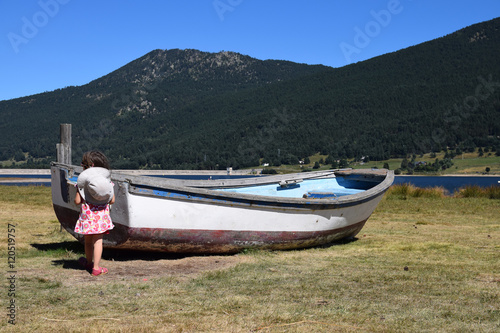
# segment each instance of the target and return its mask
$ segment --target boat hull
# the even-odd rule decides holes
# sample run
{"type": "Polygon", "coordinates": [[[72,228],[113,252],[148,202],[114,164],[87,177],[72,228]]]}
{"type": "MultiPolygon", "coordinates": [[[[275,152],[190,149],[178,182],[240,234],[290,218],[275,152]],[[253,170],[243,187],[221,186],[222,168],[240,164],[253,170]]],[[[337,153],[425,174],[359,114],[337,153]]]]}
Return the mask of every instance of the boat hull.
{"type": "MultiPolygon", "coordinates": [[[[111,217],[115,227],[109,234],[104,236],[104,247],[162,251],[176,253],[234,253],[251,248],[279,250],[303,248],[321,245],[345,238],[354,237],[362,228],[392,182],[391,173],[373,175],[365,173],[362,177],[375,178],[377,185],[361,193],[332,199],[314,199],[300,198],[284,199],[217,191],[197,184],[176,184],[163,180],[152,180],[147,177],[133,177],[113,172],[112,179],[115,184],[116,203],[112,206],[111,217]]],[[[83,241],[82,235],[74,233],[74,228],[79,212],[79,207],[72,202],[77,191],[73,185],[75,176],[79,171],[77,167],[54,164],[52,168],[52,191],[54,210],[62,226],[78,240],[83,241]]],[[[231,187],[226,183],[220,187],[231,187]]]]}

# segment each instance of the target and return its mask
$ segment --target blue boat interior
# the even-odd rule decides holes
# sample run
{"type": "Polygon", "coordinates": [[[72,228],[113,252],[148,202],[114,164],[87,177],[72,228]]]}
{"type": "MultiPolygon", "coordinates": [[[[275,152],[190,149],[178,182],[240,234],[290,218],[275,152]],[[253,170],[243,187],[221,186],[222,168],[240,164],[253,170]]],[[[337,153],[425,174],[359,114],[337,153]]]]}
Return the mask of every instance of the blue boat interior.
{"type": "Polygon", "coordinates": [[[307,179],[299,183],[294,183],[289,185],[271,184],[245,187],[214,189],[219,191],[234,192],[236,193],[289,198],[333,198],[341,196],[356,194],[362,192],[376,184],[361,184],[361,182],[352,182],[353,187],[345,187],[350,184],[345,182],[345,185],[340,185],[338,181],[339,178],[327,178],[325,179],[307,179]]]}

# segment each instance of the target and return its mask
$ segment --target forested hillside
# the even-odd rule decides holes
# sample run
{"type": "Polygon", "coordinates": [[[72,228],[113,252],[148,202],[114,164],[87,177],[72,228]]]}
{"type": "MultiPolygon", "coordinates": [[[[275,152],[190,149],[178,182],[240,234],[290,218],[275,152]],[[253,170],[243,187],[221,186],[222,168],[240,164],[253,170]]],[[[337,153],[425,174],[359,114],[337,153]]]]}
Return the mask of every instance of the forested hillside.
{"type": "Polygon", "coordinates": [[[194,50],[156,50],[99,79],[79,87],[69,87],[51,92],[0,102],[0,160],[31,158],[31,165],[41,157],[44,164],[54,159],[60,123],[73,123],[73,159],[78,160],[83,151],[96,148],[106,152],[116,168],[137,168],[141,167],[173,169],[244,167],[257,165],[262,158],[275,165],[298,163],[298,159],[320,152],[334,158],[361,158],[380,159],[454,148],[466,149],[478,146],[500,149],[500,70],[498,58],[500,51],[500,18],[466,28],[444,37],[396,52],[340,68],[299,64],[283,61],[262,61],[231,52],[207,53],[194,50]]]}

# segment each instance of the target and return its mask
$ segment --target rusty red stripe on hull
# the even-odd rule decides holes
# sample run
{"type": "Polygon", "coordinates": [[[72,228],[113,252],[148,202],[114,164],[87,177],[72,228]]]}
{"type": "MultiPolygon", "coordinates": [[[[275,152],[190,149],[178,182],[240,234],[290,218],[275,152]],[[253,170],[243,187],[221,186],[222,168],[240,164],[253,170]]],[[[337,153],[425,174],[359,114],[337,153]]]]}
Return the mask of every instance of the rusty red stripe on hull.
{"type": "MultiPolygon", "coordinates": [[[[115,227],[109,234],[104,236],[104,246],[112,248],[117,248],[162,251],[176,253],[235,253],[248,248],[253,248],[281,250],[310,247],[319,245],[354,236],[362,229],[367,220],[363,220],[349,226],[332,230],[308,232],[252,231],[224,230],[165,229],[159,228],[132,228],[122,225],[118,221],[114,221],[115,227]]],[[[59,220],[65,229],[79,240],[84,240],[81,236],[73,232],[78,215],[78,211],[54,205],[54,209],[59,220]]]]}

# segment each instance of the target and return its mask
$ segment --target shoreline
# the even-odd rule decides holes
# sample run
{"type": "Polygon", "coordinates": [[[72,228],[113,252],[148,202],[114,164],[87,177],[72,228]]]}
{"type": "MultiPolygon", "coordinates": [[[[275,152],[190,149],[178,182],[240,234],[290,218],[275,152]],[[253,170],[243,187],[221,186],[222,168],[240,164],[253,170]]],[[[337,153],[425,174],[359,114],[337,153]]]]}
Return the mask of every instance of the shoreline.
{"type": "Polygon", "coordinates": [[[442,175],[434,174],[425,174],[419,175],[421,174],[417,175],[395,175],[395,177],[402,177],[400,176],[409,177],[500,177],[500,174],[446,174],[442,175]]]}
{"type": "MultiPolygon", "coordinates": [[[[262,171],[259,169],[255,169],[233,170],[230,173],[226,170],[136,170],[116,169],[112,169],[111,172],[125,173],[133,175],[156,175],[154,176],[163,175],[234,175],[250,175],[256,172],[262,171]]],[[[14,175],[18,176],[27,175],[51,175],[51,169],[0,169],[0,176],[5,175],[14,175]]],[[[17,180],[21,177],[16,177],[17,180]]]]}
{"type": "MultiPolygon", "coordinates": [[[[229,173],[227,170],[142,170],[112,169],[112,172],[126,173],[134,175],[156,175],[154,176],[163,175],[251,175],[262,170],[263,169],[250,169],[234,170],[229,173]]],[[[0,169],[0,176],[5,175],[50,175],[50,169],[0,169]]],[[[500,177],[500,174],[477,174],[472,173],[468,174],[445,174],[441,175],[437,174],[395,175],[395,177],[405,176],[406,177],[479,177],[500,177]]],[[[260,176],[260,173],[256,174],[260,176]]]]}
{"type": "Polygon", "coordinates": [[[0,175],[46,175],[50,175],[50,169],[2,169],[4,168],[0,169],[0,175]]]}

